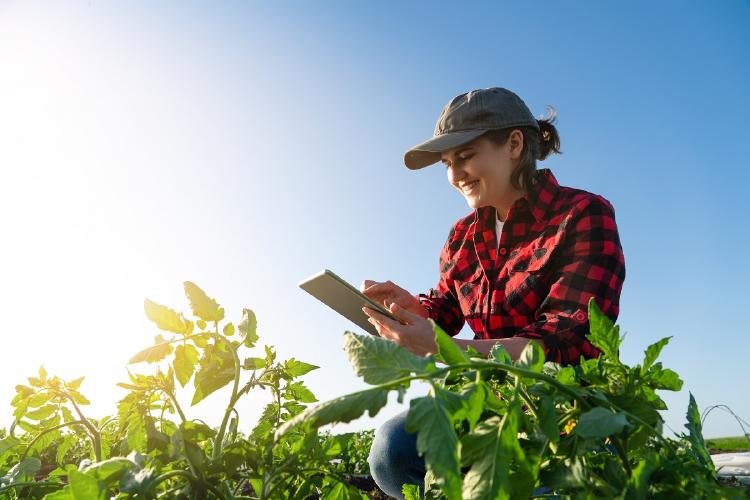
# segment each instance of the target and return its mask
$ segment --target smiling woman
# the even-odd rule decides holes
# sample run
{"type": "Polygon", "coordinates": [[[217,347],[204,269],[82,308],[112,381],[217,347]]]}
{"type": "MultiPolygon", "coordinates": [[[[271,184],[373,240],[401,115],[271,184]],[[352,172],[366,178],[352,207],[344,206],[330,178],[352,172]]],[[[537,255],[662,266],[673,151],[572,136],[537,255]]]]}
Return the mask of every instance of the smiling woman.
{"type": "MultiPolygon", "coordinates": [[[[588,302],[592,297],[613,322],[619,314],[619,298],[625,275],[624,259],[611,204],[599,195],[559,185],[549,169],[536,170],[536,162],[561,149],[554,119],[536,120],[519,96],[504,88],[489,88],[461,94],[446,105],[438,121],[433,137],[405,153],[405,165],[414,170],[442,161],[445,165],[449,182],[462,194],[473,211],[454,224],[440,255],[439,282],[429,293],[415,296],[391,282],[379,283],[367,279],[363,284],[363,292],[405,320],[405,325],[365,308],[380,335],[420,355],[436,352],[433,330],[433,321],[453,337],[467,322],[476,335],[474,340],[453,339],[461,348],[471,347],[485,355],[498,343],[516,360],[529,341],[535,340],[543,346],[546,359],[563,364],[576,364],[583,358],[597,357],[600,353],[588,339],[588,302]]],[[[370,464],[374,479],[387,494],[400,498],[403,484],[422,483],[425,471],[423,460],[416,454],[416,436],[404,430],[406,411],[379,428],[371,449],[370,464]]]]}

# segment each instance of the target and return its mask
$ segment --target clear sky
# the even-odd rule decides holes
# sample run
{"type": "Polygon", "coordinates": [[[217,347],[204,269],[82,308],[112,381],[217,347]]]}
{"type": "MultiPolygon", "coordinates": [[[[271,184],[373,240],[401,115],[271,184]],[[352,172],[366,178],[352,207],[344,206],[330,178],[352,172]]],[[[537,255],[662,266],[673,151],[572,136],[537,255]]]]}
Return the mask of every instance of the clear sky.
{"type": "MultiPolygon", "coordinates": [[[[750,114],[750,5],[747,1],[699,2],[546,2],[543,6],[512,2],[462,3],[408,2],[90,2],[0,1],[0,332],[0,424],[10,423],[13,388],[41,364],[63,377],[87,376],[82,389],[93,401],[93,416],[115,411],[127,360],[158,332],[143,315],[143,298],[187,310],[181,282],[194,280],[238,319],[244,306],[257,312],[261,342],[275,345],[281,357],[295,357],[322,367],[305,378],[321,401],[365,386],[353,373],[342,350],[342,332],[355,327],[296,287],[301,279],[327,267],[357,285],[364,279],[392,280],[416,294],[436,284],[439,251],[453,222],[470,211],[460,194],[449,187],[442,167],[409,172],[402,164],[404,150],[430,136],[441,108],[451,97],[477,87],[504,86],[519,94],[537,117],[554,105],[564,153],[538,165],[552,170],[561,184],[599,193],[614,204],[627,266],[619,323],[627,334],[621,357],[634,365],[647,345],[664,336],[674,336],[663,355],[664,364],[683,375],[685,390],[665,396],[667,425],[681,432],[690,390],[702,408],[723,402],[748,421],[750,406],[746,393],[750,329],[744,318],[748,281],[748,118],[750,114]]],[[[729,416],[715,411],[706,424],[706,436],[737,435],[741,431],[729,416]]],[[[225,397],[217,394],[194,409],[192,415],[217,420],[225,397]]],[[[373,420],[364,418],[339,430],[373,427],[404,408],[393,402],[373,420]]],[[[266,396],[249,397],[240,407],[246,427],[255,421],[266,396]]]]}

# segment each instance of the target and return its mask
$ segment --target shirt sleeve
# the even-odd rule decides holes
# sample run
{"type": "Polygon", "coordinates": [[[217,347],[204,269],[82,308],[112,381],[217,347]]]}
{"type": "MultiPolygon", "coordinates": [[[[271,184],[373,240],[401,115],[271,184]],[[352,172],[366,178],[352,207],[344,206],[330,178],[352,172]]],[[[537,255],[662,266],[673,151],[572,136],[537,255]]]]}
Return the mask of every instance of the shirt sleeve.
{"type": "Polygon", "coordinates": [[[612,321],[616,321],[619,311],[619,299],[625,276],[624,258],[615,220],[614,210],[611,204],[603,198],[597,196],[582,203],[566,221],[566,234],[559,250],[559,257],[549,263],[554,269],[549,292],[537,311],[534,322],[518,331],[515,336],[538,340],[543,345],[546,359],[563,364],[578,364],[582,355],[586,358],[596,357],[601,353],[586,339],[589,331],[588,310],[589,299],[594,297],[599,307],[612,321]]]}
{"type": "Polygon", "coordinates": [[[454,336],[460,332],[465,322],[465,319],[460,307],[459,301],[455,294],[454,281],[447,277],[447,272],[451,265],[452,260],[450,244],[455,234],[455,227],[450,233],[448,238],[440,253],[439,266],[440,277],[436,288],[432,288],[427,294],[420,294],[416,297],[428,312],[430,318],[434,320],[448,335],[454,336]]]}

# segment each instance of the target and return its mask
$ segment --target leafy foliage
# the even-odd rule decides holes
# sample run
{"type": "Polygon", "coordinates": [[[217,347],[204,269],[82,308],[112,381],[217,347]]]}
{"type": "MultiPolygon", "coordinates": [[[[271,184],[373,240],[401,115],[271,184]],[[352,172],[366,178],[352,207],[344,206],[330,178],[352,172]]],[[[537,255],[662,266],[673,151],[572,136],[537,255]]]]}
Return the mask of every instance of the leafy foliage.
{"type": "Polygon", "coordinates": [[[335,436],[312,429],[295,429],[275,440],[275,431],[307,408],[306,404],[318,401],[300,378],[319,367],[296,359],[277,360],[273,347],[264,346],[260,355],[248,356],[244,351],[254,348],[258,340],[256,314],[245,308],[238,326],[224,321],[224,309],[195,284],[187,281],[184,287],[194,318],[147,299],[144,304],[145,315],[163,332],[156,336],[155,343],[134,355],[128,364],[153,368],[147,373],[128,372],[128,380],[117,385],[128,392],[118,403],[116,416],[96,420],[86,416],[81,409],[90,403],[80,391],[83,378],[67,381],[49,375],[43,367],[24,385],[18,385],[13,402],[15,422],[7,435],[0,429],[0,498],[44,498],[56,500],[126,498],[304,498],[310,495],[334,499],[363,498],[363,494],[347,482],[347,475],[366,473],[364,462],[372,437],[355,433],[335,436]],[[192,382],[193,392],[191,405],[199,404],[224,387],[232,389],[222,420],[216,428],[189,418],[179,400],[175,384],[185,387],[192,382]],[[268,391],[272,397],[259,422],[242,433],[236,403],[253,390],[268,391]]]}
{"type": "Polygon", "coordinates": [[[389,391],[404,391],[415,379],[430,384],[429,394],[411,401],[406,430],[417,433],[417,449],[424,457],[427,469],[424,485],[404,485],[405,498],[419,498],[423,490],[426,498],[470,499],[525,498],[535,495],[558,495],[565,498],[745,498],[739,492],[719,485],[703,440],[699,412],[691,394],[688,412],[687,433],[668,439],[662,435],[662,419],[658,411],[667,408],[656,390],[679,390],[683,383],[675,373],[656,361],[668,338],[647,347],[643,364],[630,367],[620,360],[619,351],[622,341],[618,328],[590,301],[590,340],[604,354],[598,359],[582,359],[578,367],[564,367],[545,361],[542,348],[531,341],[514,364],[501,346],[496,346],[485,359],[474,351],[462,352],[436,324],[434,329],[439,353],[419,359],[391,342],[381,338],[346,333],[345,346],[356,373],[374,387],[309,408],[278,429],[277,438],[297,429],[353,419],[369,410],[371,415],[382,407],[389,391]]]}

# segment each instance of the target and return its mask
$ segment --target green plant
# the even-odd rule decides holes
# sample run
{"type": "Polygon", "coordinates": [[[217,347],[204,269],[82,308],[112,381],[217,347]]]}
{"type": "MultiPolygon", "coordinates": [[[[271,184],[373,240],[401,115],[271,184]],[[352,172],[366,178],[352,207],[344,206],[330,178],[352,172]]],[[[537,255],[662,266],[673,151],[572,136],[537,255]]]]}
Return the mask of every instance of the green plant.
{"type": "MultiPolygon", "coordinates": [[[[545,362],[541,346],[532,341],[515,364],[501,346],[496,346],[487,359],[472,350],[464,352],[438,327],[434,327],[439,354],[421,358],[382,338],[346,333],[345,348],[357,374],[373,387],[311,407],[285,423],[276,433],[277,440],[298,428],[312,429],[333,422],[348,422],[367,412],[373,417],[386,403],[389,391],[396,391],[400,401],[412,381],[429,383],[429,395],[411,400],[406,429],[417,434],[417,446],[426,463],[425,494],[427,498],[471,499],[496,498],[524,498],[555,495],[585,498],[720,498],[743,497],[738,491],[723,487],[714,479],[715,471],[703,440],[698,408],[691,394],[685,433],[673,439],[662,436],[662,419],[657,411],[667,409],[656,390],[679,390],[683,384],[677,374],[656,360],[669,338],[662,339],[646,349],[642,365],[626,366],[619,358],[620,330],[600,311],[593,300],[589,304],[591,330],[589,340],[603,352],[600,358],[581,361],[580,367],[565,367],[545,362]]],[[[418,485],[404,487],[407,498],[418,498],[418,485]]]]}
{"type": "Polygon", "coordinates": [[[359,452],[356,434],[333,436],[299,428],[288,433],[281,439],[273,440],[276,429],[318,400],[299,378],[318,367],[295,359],[279,361],[273,348],[265,345],[260,356],[246,356],[258,341],[256,316],[246,308],[238,325],[224,321],[224,309],[192,282],[186,282],[184,288],[193,315],[192,319],[165,306],[145,300],[145,314],[164,334],[157,335],[155,343],[132,357],[128,364],[150,363],[158,366],[150,373],[128,373],[128,381],[117,385],[128,391],[119,403],[116,416],[96,420],[86,416],[80,408],[89,402],[79,391],[83,378],[68,382],[48,375],[43,368],[25,385],[18,385],[13,401],[15,422],[9,435],[0,438],[0,498],[45,498],[55,500],[111,498],[302,498],[314,495],[330,498],[363,498],[362,493],[348,483],[346,474],[356,466],[346,460],[359,452]],[[190,418],[178,397],[177,384],[185,388],[192,381],[192,407],[223,387],[232,388],[221,420],[217,427],[190,418]],[[258,423],[243,434],[236,402],[255,389],[269,391],[272,397],[258,423]],[[17,437],[15,429],[25,431],[17,437]]]}

